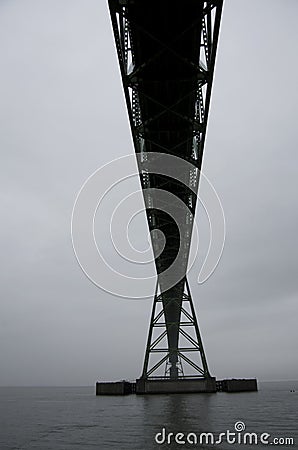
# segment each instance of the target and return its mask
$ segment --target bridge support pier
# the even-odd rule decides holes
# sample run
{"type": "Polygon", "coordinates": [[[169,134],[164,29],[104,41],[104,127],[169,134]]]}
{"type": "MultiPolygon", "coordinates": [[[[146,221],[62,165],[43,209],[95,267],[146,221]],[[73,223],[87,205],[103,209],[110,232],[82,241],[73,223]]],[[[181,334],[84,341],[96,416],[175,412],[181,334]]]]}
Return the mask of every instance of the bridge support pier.
{"type": "Polygon", "coordinates": [[[147,394],[180,393],[215,393],[217,390],[216,385],[216,381],[215,377],[208,377],[210,378],[176,379],[177,380],[169,379],[155,379],[157,380],[149,379],[141,379],[136,380],[136,394],[147,394]]]}

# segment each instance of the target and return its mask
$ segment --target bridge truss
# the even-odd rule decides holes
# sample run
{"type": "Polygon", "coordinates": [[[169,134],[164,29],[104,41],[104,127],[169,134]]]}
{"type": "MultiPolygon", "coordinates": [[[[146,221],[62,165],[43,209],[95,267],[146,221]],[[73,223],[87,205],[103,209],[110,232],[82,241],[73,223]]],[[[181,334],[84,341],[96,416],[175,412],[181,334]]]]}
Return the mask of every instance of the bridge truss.
{"type": "Polygon", "coordinates": [[[197,197],[206,133],[223,0],[109,0],[110,13],[134,145],[138,163],[157,273],[157,283],[153,306],[143,369],[142,379],[210,378],[208,367],[188,282],[186,277],[197,197]],[[155,155],[161,169],[166,163],[161,154],[172,155],[175,159],[175,168],[181,175],[178,180],[162,173],[154,173],[147,169],[155,155]],[[158,207],[161,191],[173,196],[172,209],[179,219],[179,227],[173,215],[158,207]],[[176,262],[175,281],[170,283],[165,273],[176,262]],[[165,244],[160,254],[160,236],[155,230],[162,231],[165,238],[165,244]],[[184,161],[191,163],[187,168],[184,161]],[[181,207],[181,201],[188,209],[181,207]]]}

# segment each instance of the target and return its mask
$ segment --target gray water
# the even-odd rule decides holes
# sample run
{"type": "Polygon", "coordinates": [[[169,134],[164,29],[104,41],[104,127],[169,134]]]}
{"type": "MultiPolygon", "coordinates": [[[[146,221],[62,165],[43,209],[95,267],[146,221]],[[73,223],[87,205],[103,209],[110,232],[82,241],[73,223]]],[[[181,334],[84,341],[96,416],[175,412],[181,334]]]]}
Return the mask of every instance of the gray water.
{"type": "MultiPolygon", "coordinates": [[[[170,435],[170,443],[157,444],[154,436],[165,428],[167,440],[170,433],[184,433],[180,440],[186,439],[188,433],[212,432],[217,440],[220,432],[235,431],[234,426],[237,421],[245,422],[246,430],[242,432],[266,433],[270,434],[270,439],[293,437],[296,445],[273,445],[277,448],[298,448],[298,382],[279,382],[277,383],[259,383],[259,392],[230,394],[226,393],[208,394],[184,394],[151,396],[95,397],[94,387],[6,388],[0,388],[0,450],[87,450],[91,449],[146,450],[162,448],[240,449],[253,449],[269,447],[261,443],[257,445],[227,444],[225,440],[219,444],[180,444],[173,442],[170,435]]],[[[161,442],[164,435],[159,435],[161,442]]],[[[189,436],[190,442],[195,438],[189,436]]]]}

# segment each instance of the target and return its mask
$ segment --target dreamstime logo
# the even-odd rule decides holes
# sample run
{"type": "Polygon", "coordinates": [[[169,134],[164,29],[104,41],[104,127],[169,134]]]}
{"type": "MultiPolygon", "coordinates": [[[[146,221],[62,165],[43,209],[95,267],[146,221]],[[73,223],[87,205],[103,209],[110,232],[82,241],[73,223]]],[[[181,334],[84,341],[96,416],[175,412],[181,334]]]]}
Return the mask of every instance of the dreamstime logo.
{"type": "Polygon", "coordinates": [[[234,430],[229,430],[216,434],[209,432],[194,433],[194,432],[185,433],[177,432],[179,433],[167,432],[165,427],[163,427],[161,432],[158,432],[155,436],[155,442],[160,445],[165,444],[172,445],[170,444],[189,445],[219,445],[225,443],[232,445],[262,445],[280,445],[293,446],[295,445],[295,441],[293,437],[273,437],[267,432],[260,433],[252,432],[245,432],[246,428],[246,424],[241,421],[237,421],[234,425],[234,430]]]}
{"type": "MultiPolygon", "coordinates": [[[[206,176],[188,161],[169,154],[147,152],[143,154],[132,154],[114,160],[96,170],[84,183],[78,194],[74,205],[71,222],[71,232],[74,251],[80,267],[93,283],[105,291],[117,296],[127,298],[146,298],[152,296],[152,286],[157,274],[134,276],[140,266],[150,264],[161,254],[166,244],[164,234],[157,228],[152,230],[153,252],[150,244],[145,251],[137,250],[132,244],[128,233],[132,223],[139,214],[144,214],[146,207],[162,211],[171,217],[178,228],[180,237],[188,236],[189,230],[193,230],[187,272],[192,266],[197,256],[199,235],[191,209],[178,197],[167,190],[150,187],[150,181],[143,191],[145,203],[139,189],[119,197],[113,193],[127,182],[141,173],[144,179],[149,180],[151,175],[166,177],[185,186],[196,194],[199,178],[200,180],[199,199],[208,218],[210,239],[208,251],[198,277],[198,283],[203,284],[214,271],[222,255],[225,238],[225,221],[222,205],[214,188],[206,176]],[[133,275],[124,273],[123,268],[133,265],[133,275]],[[109,235],[103,239],[104,222],[109,235]],[[113,253],[113,258],[107,258],[113,253]]],[[[180,248],[174,261],[159,276],[163,281],[163,290],[167,290],[176,284],[185,274],[181,267],[181,262],[185,253],[185,240],[181,239],[180,248]]]]}
{"type": "Polygon", "coordinates": [[[235,423],[234,427],[237,432],[243,432],[245,430],[246,426],[244,422],[240,421],[239,421],[235,423]]]}

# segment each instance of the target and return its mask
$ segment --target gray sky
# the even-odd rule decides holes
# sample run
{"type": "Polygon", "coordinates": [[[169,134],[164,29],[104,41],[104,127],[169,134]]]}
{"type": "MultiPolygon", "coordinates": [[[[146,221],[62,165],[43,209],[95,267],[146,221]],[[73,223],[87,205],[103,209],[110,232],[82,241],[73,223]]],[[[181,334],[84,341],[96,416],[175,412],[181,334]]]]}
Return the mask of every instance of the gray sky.
{"type": "MultiPolygon", "coordinates": [[[[141,374],[152,300],[124,300],[101,291],[86,278],[75,259],[70,238],[70,217],[76,195],[82,184],[94,170],[113,159],[132,152],[132,145],[106,0],[1,0],[0,5],[0,98],[1,197],[0,350],[0,385],[92,385],[96,379],[133,379],[141,374]]],[[[214,184],[223,204],[227,225],[226,245],[221,262],[212,277],[200,287],[196,282],[201,259],[193,266],[189,279],[211,372],[218,377],[257,376],[261,380],[298,379],[297,342],[298,337],[297,318],[298,307],[297,246],[297,127],[298,109],[297,80],[298,4],[296,0],[226,0],[224,8],[204,161],[204,172],[214,184]]],[[[136,243],[142,247],[146,241],[145,224],[140,221],[135,230],[136,243]]]]}

